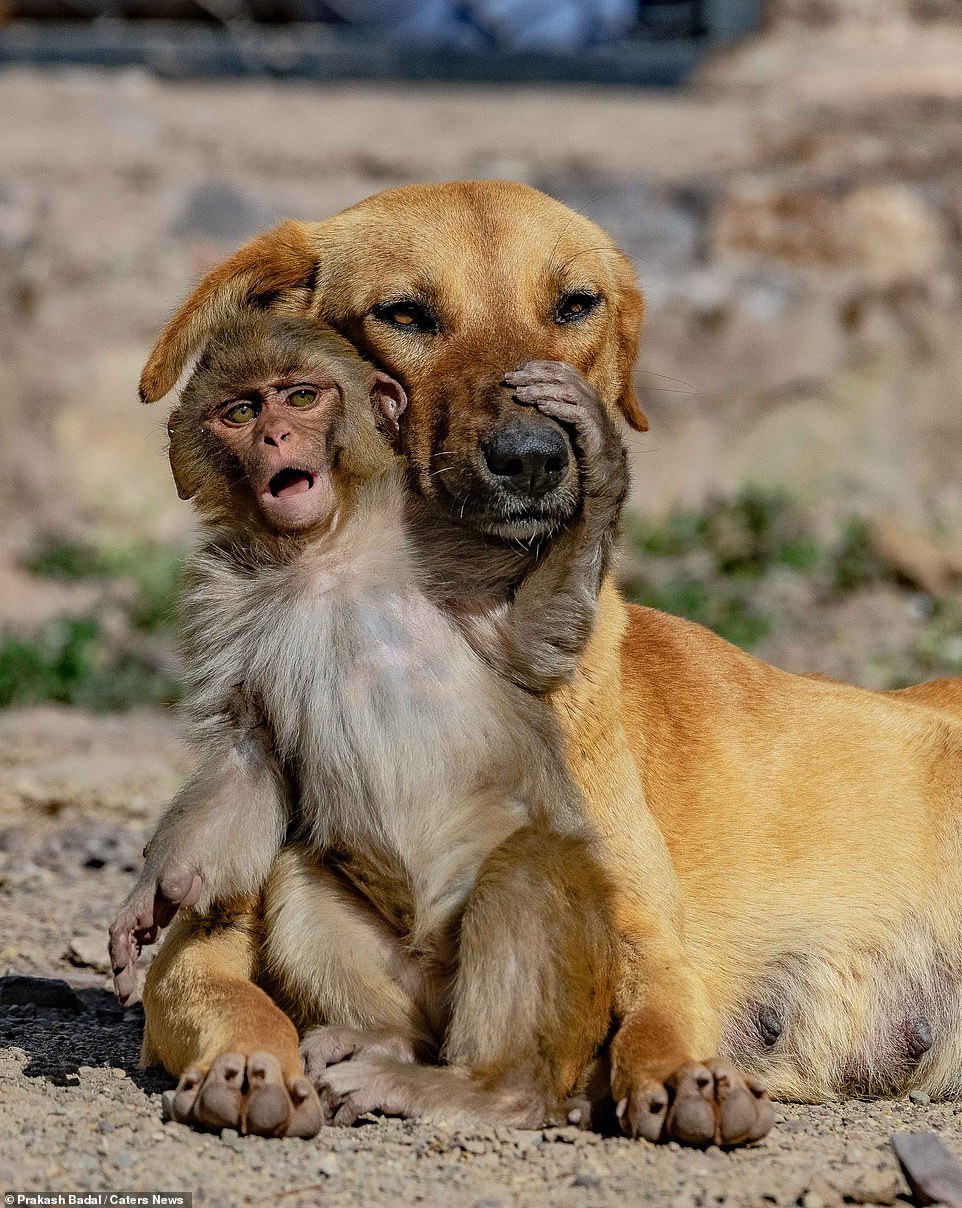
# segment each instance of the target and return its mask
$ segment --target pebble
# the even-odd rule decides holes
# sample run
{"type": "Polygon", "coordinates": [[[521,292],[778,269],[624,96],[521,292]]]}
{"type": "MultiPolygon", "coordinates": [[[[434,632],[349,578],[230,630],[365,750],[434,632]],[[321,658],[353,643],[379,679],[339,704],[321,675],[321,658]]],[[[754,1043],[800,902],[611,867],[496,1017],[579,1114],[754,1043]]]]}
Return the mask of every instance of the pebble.
{"type": "Polygon", "coordinates": [[[931,1098],[927,1093],[921,1090],[913,1090],[909,1092],[908,1098],[912,1102],[919,1105],[927,1105],[931,1103],[931,1098]]]}
{"type": "Polygon", "coordinates": [[[101,934],[95,935],[77,936],[70,941],[66,954],[67,958],[72,964],[92,969],[97,972],[105,974],[110,972],[110,964],[107,949],[106,935],[101,934]]]}

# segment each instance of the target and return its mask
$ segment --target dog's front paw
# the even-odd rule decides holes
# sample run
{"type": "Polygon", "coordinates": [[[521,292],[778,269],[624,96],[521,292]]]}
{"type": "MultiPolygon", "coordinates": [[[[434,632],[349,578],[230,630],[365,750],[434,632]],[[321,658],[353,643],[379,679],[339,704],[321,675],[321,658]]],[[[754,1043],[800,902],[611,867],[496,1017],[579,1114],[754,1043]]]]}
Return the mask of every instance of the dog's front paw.
{"type": "Polygon", "coordinates": [[[616,1086],[614,1092],[617,1098],[616,1112],[623,1132],[630,1137],[641,1137],[653,1142],[675,1141],[688,1146],[705,1147],[713,1144],[725,1147],[736,1147],[758,1141],[769,1132],[774,1122],[773,1108],[763,1085],[744,1076],[723,1060],[715,1059],[700,1063],[685,1063],[662,1081],[643,1079],[634,1084],[616,1086]]]}

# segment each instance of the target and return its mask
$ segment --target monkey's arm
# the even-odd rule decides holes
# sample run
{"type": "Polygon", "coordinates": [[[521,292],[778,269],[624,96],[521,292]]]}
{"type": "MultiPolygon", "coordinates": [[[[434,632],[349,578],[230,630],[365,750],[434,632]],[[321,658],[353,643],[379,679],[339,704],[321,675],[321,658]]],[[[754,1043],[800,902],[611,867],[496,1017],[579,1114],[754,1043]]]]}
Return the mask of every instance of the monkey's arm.
{"type": "Polygon", "coordinates": [[[552,539],[544,555],[519,586],[512,600],[490,613],[459,618],[467,638],[478,653],[499,672],[527,690],[542,695],[555,689],[572,676],[589,637],[595,617],[600,587],[609,562],[621,507],[628,489],[627,457],[617,429],[596,389],[572,366],[563,362],[530,362],[504,378],[520,403],[530,405],[563,424],[571,433],[581,475],[582,501],[578,516],[564,532],[552,539]]]}
{"type": "Polygon", "coordinates": [[[255,891],[263,884],[284,838],[290,814],[285,780],[263,729],[236,709],[225,734],[168,806],[145,850],[146,867],[109,928],[109,947],[117,995],[125,1005],[135,996],[134,967],[142,947],[155,941],[180,908],[198,905],[203,909],[216,899],[255,891]]]}

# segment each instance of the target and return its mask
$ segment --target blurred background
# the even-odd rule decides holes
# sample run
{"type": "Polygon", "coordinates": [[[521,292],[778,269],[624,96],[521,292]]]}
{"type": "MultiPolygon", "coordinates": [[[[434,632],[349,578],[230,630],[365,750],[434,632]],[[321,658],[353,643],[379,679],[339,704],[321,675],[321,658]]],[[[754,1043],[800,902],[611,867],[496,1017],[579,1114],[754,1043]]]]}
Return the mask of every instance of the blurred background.
{"type": "Polygon", "coordinates": [[[136,378],[162,323],[199,277],[248,237],[285,217],[320,219],[383,187],[462,177],[505,177],[539,186],[607,227],[635,261],[649,310],[636,379],[652,431],[633,440],[634,483],[621,576],[630,598],[693,617],[773,662],[885,688],[962,669],[962,0],[408,0],[0,0],[0,675],[0,707],[59,704],[106,712],[175,701],[178,672],[171,606],[191,518],[168,479],[161,412],[137,405],[136,378]]]}

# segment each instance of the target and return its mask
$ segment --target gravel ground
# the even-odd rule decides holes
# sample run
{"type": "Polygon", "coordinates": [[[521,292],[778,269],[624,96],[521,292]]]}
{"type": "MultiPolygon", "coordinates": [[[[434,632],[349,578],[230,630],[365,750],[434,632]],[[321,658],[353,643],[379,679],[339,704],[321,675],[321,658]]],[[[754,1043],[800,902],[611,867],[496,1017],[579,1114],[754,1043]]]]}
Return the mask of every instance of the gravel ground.
{"type": "Polygon", "coordinates": [[[397,1121],[373,1121],[348,1130],[330,1129],[311,1142],[200,1134],[162,1119],[161,1093],[173,1083],[162,1073],[137,1069],[142,1011],[122,1012],[108,992],[103,934],[110,914],[137,866],[145,828],[189,763],[170,717],[147,713],[104,718],[51,708],[0,714],[0,972],[62,978],[72,987],[57,1008],[0,1002],[0,1191],[191,1190],[205,1204],[289,1203],[474,1205],[795,1204],[825,1208],[841,1203],[911,1203],[888,1143],[894,1132],[929,1128],[962,1157],[962,1105],[853,1102],[826,1108],[779,1105],[777,1128],[763,1144],[741,1153],[693,1152],[562,1129],[533,1133],[504,1129],[464,1132],[397,1121]]]}

